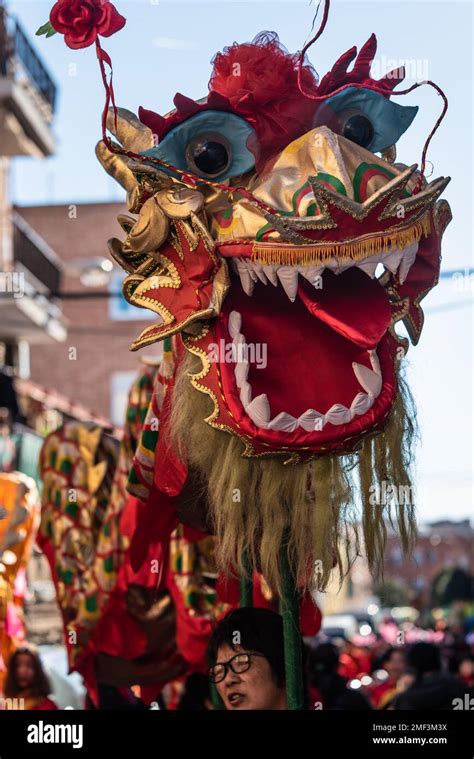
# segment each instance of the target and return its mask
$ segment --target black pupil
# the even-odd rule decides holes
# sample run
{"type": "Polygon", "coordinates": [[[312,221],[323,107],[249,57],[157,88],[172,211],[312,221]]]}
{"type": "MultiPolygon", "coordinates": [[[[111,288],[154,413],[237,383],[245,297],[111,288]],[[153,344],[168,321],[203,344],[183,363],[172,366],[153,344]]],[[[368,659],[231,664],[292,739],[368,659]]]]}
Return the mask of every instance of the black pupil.
{"type": "Polygon", "coordinates": [[[363,147],[368,147],[372,142],[374,135],[374,129],[372,124],[368,118],[362,115],[357,114],[350,117],[347,121],[344,127],[344,136],[355,143],[363,147]]]}
{"type": "Polygon", "coordinates": [[[219,142],[211,140],[204,140],[193,147],[193,157],[195,165],[202,173],[212,175],[218,174],[226,168],[228,163],[228,152],[225,146],[219,142]]]}

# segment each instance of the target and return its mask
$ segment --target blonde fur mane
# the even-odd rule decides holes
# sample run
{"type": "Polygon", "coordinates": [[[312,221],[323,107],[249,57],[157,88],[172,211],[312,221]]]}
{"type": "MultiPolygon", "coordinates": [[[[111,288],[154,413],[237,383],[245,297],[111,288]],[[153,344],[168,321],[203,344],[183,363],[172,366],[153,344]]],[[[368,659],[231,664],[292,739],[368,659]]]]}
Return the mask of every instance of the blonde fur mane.
{"type": "Polygon", "coordinates": [[[411,396],[405,382],[399,376],[399,391],[388,423],[383,433],[365,438],[359,451],[347,456],[327,455],[301,464],[285,465],[281,458],[242,458],[244,447],[239,438],[211,427],[204,419],[213,411],[211,399],[191,385],[190,376],[200,371],[200,359],[188,353],[178,371],[173,396],[171,420],[171,441],[178,453],[197,474],[202,486],[196,490],[195,497],[208,501],[212,527],[216,538],[216,560],[219,569],[229,574],[245,576],[246,560],[264,576],[270,587],[279,592],[281,588],[280,553],[282,543],[286,545],[290,567],[301,588],[324,590],[335,567],[341,581],[361,549],[361,537],[370,569],[374,575],[380,574],[387,533],[387,522],[398,530],[404,552],[411,550],[416,534],[415,509],[412,497],[398,499],[395,492],[413,494],[411,473],[412,447],[415,436],[415,418],[411,396]]]}

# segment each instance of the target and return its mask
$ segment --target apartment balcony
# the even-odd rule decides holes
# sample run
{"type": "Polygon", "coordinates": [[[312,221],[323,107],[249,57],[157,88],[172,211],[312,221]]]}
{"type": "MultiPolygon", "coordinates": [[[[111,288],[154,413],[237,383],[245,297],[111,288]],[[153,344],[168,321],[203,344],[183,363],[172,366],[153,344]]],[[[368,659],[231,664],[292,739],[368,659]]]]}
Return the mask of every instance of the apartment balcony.
{"type": "Polygon", "coordinates": [[[4,8],[0,7],[0,154],[7,157],[20,156],[46,157],[52,155],[55,149],[55,142],[51,128],[55,107],[57,92],[56,86],[46,68],[17,20],[7,14],[4,8]]]}
{"type": "Polygon", "coordinates": [[[7,270],[0,272],[0,333],[2,338],[17,340],[26,340],[30,343],[45,343],[65,340],[67,335],[66,321],[62,313],[62,302],[56,295],[61,289],[63,265],[55,253],[15,210],[12,215],[13,235],[13,265],[7,270]]]}

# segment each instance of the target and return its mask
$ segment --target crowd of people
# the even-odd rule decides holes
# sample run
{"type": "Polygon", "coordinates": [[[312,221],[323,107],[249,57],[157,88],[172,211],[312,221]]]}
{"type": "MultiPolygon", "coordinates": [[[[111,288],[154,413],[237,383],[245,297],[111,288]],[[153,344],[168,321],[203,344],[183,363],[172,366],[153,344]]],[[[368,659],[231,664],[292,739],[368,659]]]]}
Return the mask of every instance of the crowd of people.
{"type": "MultiPolygon", "coordinates": [[[[335,638],[330,640],[321,634],[302,643],[303,681],[305,708],[315,710],[431,710],[467,708],[474,704],[474,642],[471,637],[447,630],[439,643],[422,640],[409,644],[390,645],[380,633],[376,633],[368,640],[335,638]]],[[[162,695],[158,700],[160,709],[173,708],[184,711],[221,709],[232,710],[287,710],[283,624],[281,616],[267,609],[241,608],[230,612],[215,628],[208,650],[209,671],[191,673],[174,692],[178,694],[173,705],[162,695]]],[[[45,710],[58,708],[51,696],[51,688],[37,651],[28,645],[15,650],[9,660],[0,704],[3,709],[45,710]]],[[[147,709],[134,688],[99,687],[101,709],[147,709]]]]}
{"type": "MultiPolygon", "coordinates": [[[[344,710],[376,709],[407,710],[465,708],[474,694],[474,645],[462,634],[452,635],[446,630],[439,644],[423,640],[409,644],[389,645],[381,634],[374,634],[366,645],[362,640],[326,639],[322,635],[305,642],[303,649],[305,704],[307,709],[344,710]]],[[[231,612],[216,629],[209,650],[212,665],[207,678],[197,673],[189,677],[178,708],[185,710],[215,708],[211,696],[214,686],[225,709],[287,709],[282,618],[268,610],[247,608],[231,612]]]]}

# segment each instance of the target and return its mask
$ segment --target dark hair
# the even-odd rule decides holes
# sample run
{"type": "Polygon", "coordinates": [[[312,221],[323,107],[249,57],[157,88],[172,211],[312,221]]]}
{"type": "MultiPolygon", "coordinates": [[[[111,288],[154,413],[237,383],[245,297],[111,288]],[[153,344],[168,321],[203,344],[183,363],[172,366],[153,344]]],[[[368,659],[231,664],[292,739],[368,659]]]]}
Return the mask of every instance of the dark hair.
{"type": "Polygon", "coordinates": [[[18,684],[16,671],[18,658],[22,655],[26,655],[30,656],[33,663],[34,675],[32,687],[30,689],[33,696],[41,696],[46,697],[51,693],[51,688],[38,654],[34,649],[27,646],[22,646],[15,650],[9,660],[8,665],[7,673],[4,686],[4,696],[7,698],[17,698],[21,693],[21,689],[18,684]]]}
{"type": "Polygon", "coordinates": [[[316,686],[320,677],[337,672],[339,664],[339,649],[330,642],[320,644],[310,651],[309,659],[310,665],[310,676],[312,684],[316,686]]]}
{"type": "Polygon", "coordinates": [[[184,689],[176,709],[186,711],[197,711],[206,710],[208,707],[206,702],[211,701],[211,696],[210,683],[208,677],[204,674],[199,672],[195,672],[187,677],[184,689]]]}
{"type": "Polygon", "coordinates": [[[422,641],[415,644],[408,650],[407,660],[408,666],[415,671],[418,676],[428,672],[438,672],[441,668],[441,661],[439,649],[433,644],[422,641]]]}
{"type": "Polygon", "coordinates": [[[398,652],[405,656],[405,652],[400,648],[395,647],[397,646],[390,646],[381,656],[378,661],[378,665],[382,668],[384,664],[390,660],[394,652],[398,652]]]}
{"type": "Polygon", "coordinates": [[[209,644],[208,654],[211,665],[216,662],[219,647],[226,644],[235,650],[238,644],[244,649],[257,652],[263,654],[268,661],[278,687],[284,687],[285,681],[283,622],[282,617],[276,613],[267,609],[246,607],[231,611],[221,620],[214,631],[209,644]],[[235,632],[239,632],[239,643],[235,642],[235,632]]]}
{"type": "Polygon", "coordinates": [[[363,694],[348,688],[345,679],[338,674],[339,658],[339,650],[332,642],[325,642],[309,650],[309,683],[318,690],[324,704],[324,709],[331,710],[362,710],[370,709],[370,704],[363,694]]]}

